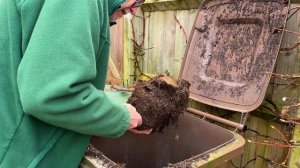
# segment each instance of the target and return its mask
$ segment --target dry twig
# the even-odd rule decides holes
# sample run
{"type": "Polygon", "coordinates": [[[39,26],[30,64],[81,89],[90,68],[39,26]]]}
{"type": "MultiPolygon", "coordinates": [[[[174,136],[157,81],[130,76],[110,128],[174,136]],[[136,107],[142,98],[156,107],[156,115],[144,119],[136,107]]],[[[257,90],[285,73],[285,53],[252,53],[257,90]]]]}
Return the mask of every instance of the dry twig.
{"type": "Polygon", "coordinates": [[[109,83],[111,86],[111,88],[117,91],[126,92],[133,92],[134,90],[134,88],[121,88],[116,86],[111,83],[109,83]]]}
{"type": "Polygon", "coordinates": [[[179,24],[180,28],[183,32],[185,36],[186,40],[185,40],[187,45],[188,41],[188,37],[186,32],[184,28],[177,18],[175,14],[174,13],[174,18],[177,23],[179,24]]]}
{"type": "Polygon", "coordinates": [[[132,76],[134,77],[134,81],[136,81],[138,77],[138,73],[140,73],[140,74],[148,77],[141,69],[139,60],[138,59],[139,56],[142,56],[146,53],[143,51],[148,50],[153,48],[145,49],[143,48],[145,39],[145,31],[146,25],[145,27],[146,22],[145,19],[146,19],[144,11],[141,8],[142,14],[144,16],[140,16],[134,15],[134,18],[137,17],[142,19],[143,21],[143,27],[142,38],[141,43],[138,43],[136,36],[135,30],[133,22],[133,18],[131,21],[132,31],[133,39],[130,40],[133,42],[134,48],[133,55],[133,59],[132,59],[134,63],[134,74],[130,76],[132,76]]]}
{"type": "Polygon", "coordinates": [[[256,141],[248,140],[249,143],[253,143],[253,144],[269,146],[281,148],[288,148],[288,153],[285,159],[280,165],[284,166],[288,166],[286,165],[287,163],[291,153],[291,149],[294,148],[299,148],[300,150],[300,146],[295,146],[291,144],[281,131],[279,131],[276,127],[272,126],[270,127],[275,130],[280,136],[281,138],[284,142],[284,144],[273,141],[269,141],[265,140],[264,142],[260,142],[256,141]]]}
{"type": "Polygon", "coordinates": [[[298,7],[291,8],[289,11],[289,14],[291,11],[295,11],[289,16],[288,16],[287,20],[288,20],[298,12],[300,8],[300,6],[296,6],[298,7]]]}
{"type": "MultiPolygon", "coordinates": [[[[291,50],[294,49],[300,45],[300,41],[298,41],[292,44],[289,44],[288,47],[282,48],[279,50],[282,51],[286,52],[291,50]]],[[[292,31],[284,29],[276,28],[278,29],[274,29],[273,32],[274,33],[279,32],[277,31],[282,31],[298,35],[299,37],[300,33],[298,32],[292,31]]]]}
{"type": "MultiPolygon", "coordinates": [[[[285,81],[292,80],[300,79],[300,74],[294,74],[290,75],[286,74],[286,75],[269,72],[265,72],[268,74],[271,74],[272,76],[285,81]]],[[[292,82],[289,83],[285,85],[292,86],[300,86],[300,83],[292,82]]]]}

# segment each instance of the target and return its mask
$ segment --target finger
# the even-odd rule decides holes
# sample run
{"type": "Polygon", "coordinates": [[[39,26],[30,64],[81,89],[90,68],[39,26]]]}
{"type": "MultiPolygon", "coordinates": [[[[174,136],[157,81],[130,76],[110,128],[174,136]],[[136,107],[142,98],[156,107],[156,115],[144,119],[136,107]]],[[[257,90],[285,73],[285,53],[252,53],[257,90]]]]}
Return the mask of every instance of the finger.
{"type": "Polygon", "coordinates": [[[129,130],[131,133],[141,135],[149,135],[151,132],[152,131],[146,130],[141,131],[134,129],[129,130]]]}
{"type": "Polygon", "coordinates": [[[129,129],[128,127],[129,130],[139,127],[137,126],[141,126],[139,124],[139,120],[136,120],[132,119],[129,124],[129,129]]]}
{"type": "Polygon", "coordinates": [[[146,130],[142,130],[130,129],[129,132],[136,134],[149,135],[152,131],[152,129],[146,130]]]}
{"type": "Polygon", "coordinates": [[[142,118],[140,114],[138,113],[137,112],[138,116],[138,119],[139,117],[138,122],[138,126],[141,126],[142,124],[142,118]]]}

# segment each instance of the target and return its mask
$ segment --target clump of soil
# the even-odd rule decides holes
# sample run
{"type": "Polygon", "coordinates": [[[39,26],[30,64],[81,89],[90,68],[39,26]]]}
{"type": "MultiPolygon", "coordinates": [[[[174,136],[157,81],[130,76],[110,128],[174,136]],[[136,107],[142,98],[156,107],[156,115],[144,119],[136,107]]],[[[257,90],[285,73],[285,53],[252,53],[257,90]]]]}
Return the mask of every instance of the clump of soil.
{"type": "Polygon", "coordinates": [[[180,116],[187,107],[188,105],[189,90],[190,84],[187,80],[179,80],[177,81],[167,76],[159,75],[145,82],[137,83],[134,91],[132,95],[128,100],[128,104],[129,103],[136,107],[137,111],[141,114],[143,120],[143,124],[137,129],[143,130],[148,129],[153,129],[153,132],[160,132],[171,123],[172,124],[176,124],[180,116]]]}

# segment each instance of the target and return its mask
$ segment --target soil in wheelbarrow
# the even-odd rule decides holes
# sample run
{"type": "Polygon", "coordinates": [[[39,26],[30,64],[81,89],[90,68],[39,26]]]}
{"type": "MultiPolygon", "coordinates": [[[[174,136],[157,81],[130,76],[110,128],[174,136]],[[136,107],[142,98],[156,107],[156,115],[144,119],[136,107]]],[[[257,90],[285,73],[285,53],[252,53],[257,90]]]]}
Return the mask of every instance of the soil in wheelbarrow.
{"type": "Polygon", "coordinates": [[[172,78],[167,76],[159,75],[145,82],[140,82],[136,84],[135,89],[132,95],[128,100],[128,104],[129,103],[136,107],[137,111],[141,114],[143,120],[143,124],[138,128],[140,130],[153,129],[153,132],[161,132],[170,124],[176,124],[181,114],[187,109],[188,103],[189,91],[190,83],[185,80],[175,80],[172,78]]]}

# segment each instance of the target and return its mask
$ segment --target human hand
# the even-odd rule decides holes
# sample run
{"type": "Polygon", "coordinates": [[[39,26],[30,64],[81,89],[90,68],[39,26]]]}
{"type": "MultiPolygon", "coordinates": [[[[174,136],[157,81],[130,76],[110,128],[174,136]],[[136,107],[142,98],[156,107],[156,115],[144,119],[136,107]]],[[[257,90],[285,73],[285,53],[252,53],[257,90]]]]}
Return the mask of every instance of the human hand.
{"type": "Polygon", "coordinates": [[[137,112],[135,107],[130,104],[125,104],[125,105],[127,108],[130,114],[130,121],[128,129],[129,132],[136,134],[140,134],[149,135],[152,131],[152,129],[148,130],[138,130],[134,128],[136,128],[141,125],[142,125],[142,119],[141,115],[137,112]]]}

